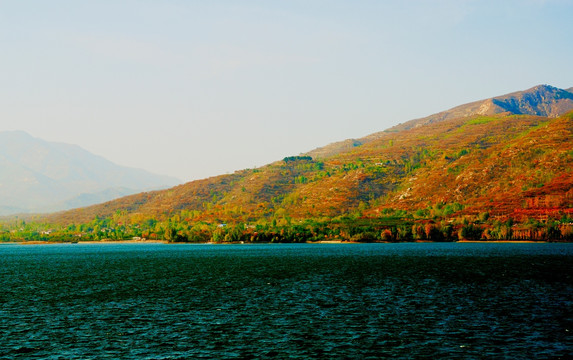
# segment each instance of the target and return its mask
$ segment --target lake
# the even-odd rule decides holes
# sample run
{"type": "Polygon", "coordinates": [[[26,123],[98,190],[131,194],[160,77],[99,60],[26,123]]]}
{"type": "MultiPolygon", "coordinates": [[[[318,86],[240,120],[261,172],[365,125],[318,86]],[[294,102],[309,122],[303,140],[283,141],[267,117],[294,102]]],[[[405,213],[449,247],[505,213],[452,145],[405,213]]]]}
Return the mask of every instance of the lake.
{"type": "Polygon", "coordinates": [[[80,244],[46,245],[0,245],[0,359],[84,359],[291,358],[295,359],[326,358],[376,359],[381,358],[559,359],[573,357],[573,244],[515,243],[301,244],[239,245],[80,244]]]}

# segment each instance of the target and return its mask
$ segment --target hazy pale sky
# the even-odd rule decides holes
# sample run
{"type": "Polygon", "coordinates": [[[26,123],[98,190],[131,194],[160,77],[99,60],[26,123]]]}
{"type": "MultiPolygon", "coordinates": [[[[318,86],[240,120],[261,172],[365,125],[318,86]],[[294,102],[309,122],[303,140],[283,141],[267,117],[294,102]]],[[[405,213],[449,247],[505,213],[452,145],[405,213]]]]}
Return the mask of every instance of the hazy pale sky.
{"type": "Polygon", "coordinates": [[[336,141],[364,136],[411,119],[426,116],[461,104],[545,84],[566,88],[573,86],[573,0],[351,0],[217,1],[169,0],[68,0],[0,0],[0,130],[23,130],[46,140],[77,144],[116,163],[177,177],[186,181],[262,165],[336,141]]]}

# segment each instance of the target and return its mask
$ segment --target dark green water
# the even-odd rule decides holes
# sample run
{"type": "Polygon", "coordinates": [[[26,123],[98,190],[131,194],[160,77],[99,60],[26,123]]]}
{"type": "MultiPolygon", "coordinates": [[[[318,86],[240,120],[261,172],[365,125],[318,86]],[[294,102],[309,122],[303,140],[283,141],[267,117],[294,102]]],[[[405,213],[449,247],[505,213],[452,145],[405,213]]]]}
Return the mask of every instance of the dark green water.
{"type": "Polygon", "coordinates": [[[0,245],[0,359],[118,359],[255,358],[326,358],[373,359],[377,358],[564,359],[573,357],[573,244],[363,244],[230,245],[96,244],[56,245],[0,245]]]}

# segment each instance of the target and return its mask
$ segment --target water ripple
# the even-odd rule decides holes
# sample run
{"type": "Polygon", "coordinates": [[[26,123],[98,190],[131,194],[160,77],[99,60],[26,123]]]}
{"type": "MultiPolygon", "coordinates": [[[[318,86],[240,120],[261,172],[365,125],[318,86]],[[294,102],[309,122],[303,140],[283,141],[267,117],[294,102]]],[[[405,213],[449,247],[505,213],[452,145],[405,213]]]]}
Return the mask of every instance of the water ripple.
{"type": "Polygon", "coordinates": [[[0,359],[117,359],[258,358],[434,358],[566,358],[573,355],[573,276],[573,248],[568,244],[471,244],[328,245],[248,246],[80,245],[70,246],[0,246],[0,359]]]}

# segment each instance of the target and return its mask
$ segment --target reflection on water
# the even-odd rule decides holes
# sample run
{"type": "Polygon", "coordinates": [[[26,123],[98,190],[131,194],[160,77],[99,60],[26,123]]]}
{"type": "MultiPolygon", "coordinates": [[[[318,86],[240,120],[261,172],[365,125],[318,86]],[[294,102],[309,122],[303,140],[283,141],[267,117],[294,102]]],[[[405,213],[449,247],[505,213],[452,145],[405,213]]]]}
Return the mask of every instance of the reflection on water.
{"type": "Polygon", "coordinates": [[[565,358],[573,355],[573,245],[569,244],[347,244],[248,245],[79,244],[75,245],[0,246],[0,359],[27,358],[116,358],[129,359],[152,358],[166,359],[189,358],[430,358],[565,358]]]}

